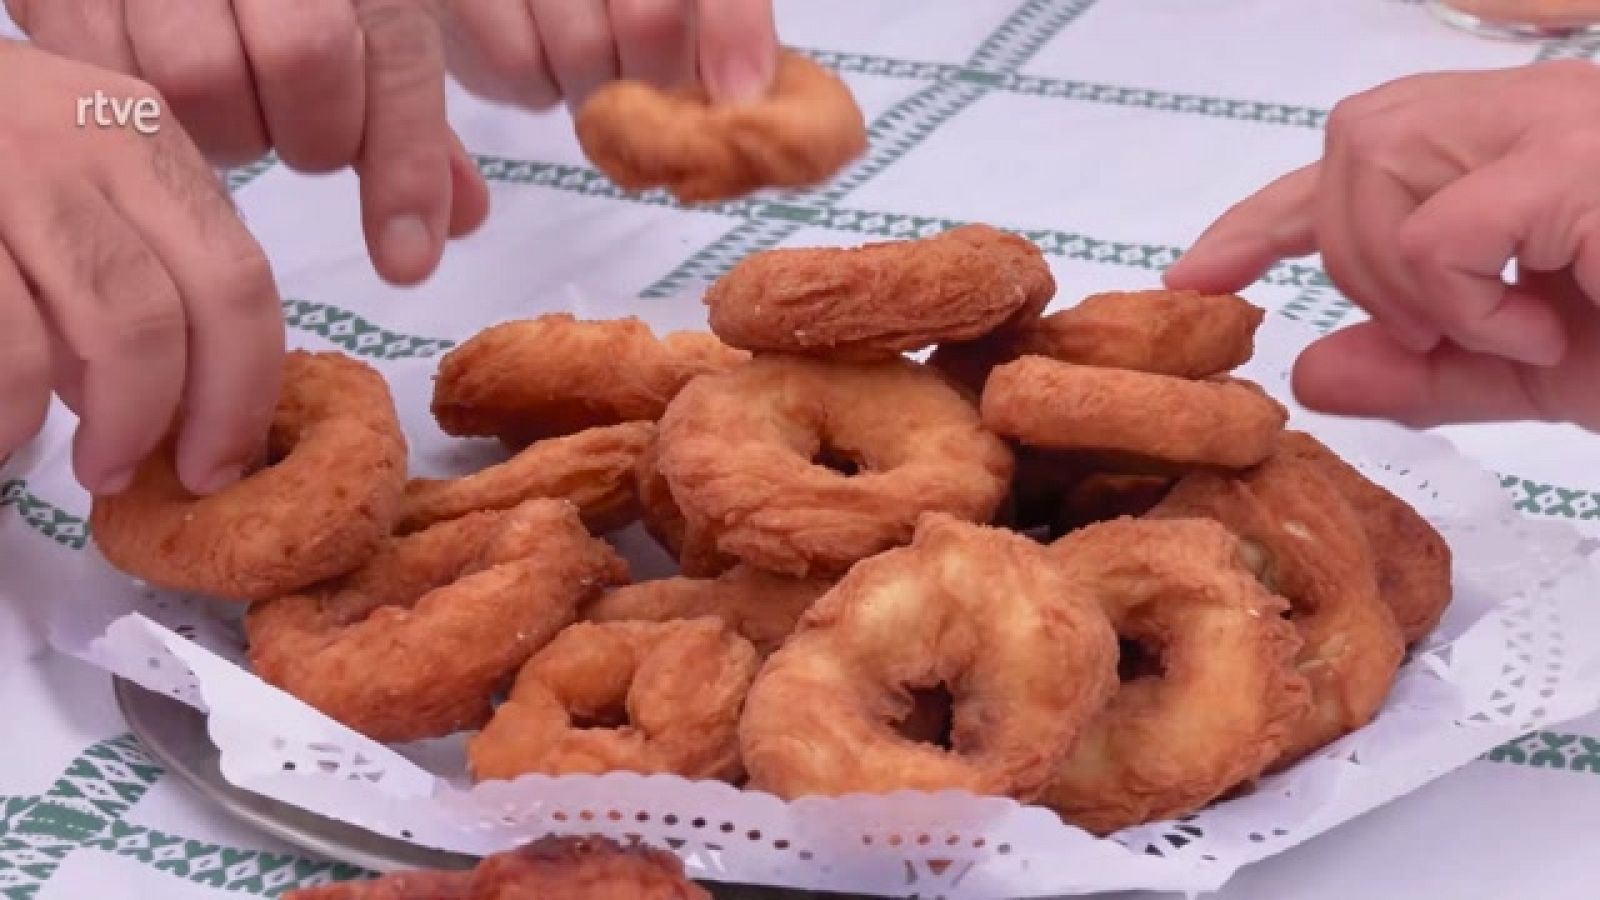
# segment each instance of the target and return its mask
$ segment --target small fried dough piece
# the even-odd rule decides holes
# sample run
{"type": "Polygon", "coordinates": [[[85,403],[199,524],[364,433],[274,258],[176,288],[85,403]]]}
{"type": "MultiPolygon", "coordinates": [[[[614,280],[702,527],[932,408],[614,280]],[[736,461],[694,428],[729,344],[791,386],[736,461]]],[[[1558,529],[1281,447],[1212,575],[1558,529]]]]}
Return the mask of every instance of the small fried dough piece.
{"type": "Polygon", "coordinates": [[[738,780],[742,775],[737,742],[737,720],[760,659],[751,644],[713,617],[663,622],[576,622],[533,656],[519,674],[509,696],[481,733],[469,739],[468,754],[474,780],[510,780],[527,773],[554,775],[624,770],[645,773],[669,772],[691,779],[738,780]]]}
{"type": "Polygon", "coordinates": [[[1256,385],[1242,380],[1191,381],[1142,372],[1071,365],[1043,357],[1027,356],[996,368],[985,387],[980,406],[984,424],[995,432],[1041,449],[1088,451],[1176,465],[1241,469],[1258,464],[1271,455],[1289,417],[1285,408],[1256,385]]]}
{"type": "Polygon", "coordinates": [[[1453,554],[1443,536],[1409,504],[1369,479],[1308,433],[1293,431],[1285,433],[1280,451],[1317,468],[1353,507],[1365,531],[1376,562],[1379,593],[1394,614],[1408,645],[1423,639],[1435,629],[1453,597],[1452,570],[1453,554]]]}
{"type": "Polygon", "coordinates": [[[1039,799],[1068,821],[1101,836],[1143,823],[1180,817],[1198,810],[1241,783],[1255,778],[1279,756],[1310,705],[1310,685],[1293,667],[1301,642],[1293,625],[1283,617],[1289,605],[1263,588],[1244,562],[1239,539],[1220,524],[1204,520],[1145,521],[1125,518],[1091,525],[1051,545],[1069,577],[1101,601],[1119,635],[1154,652],[1161,664],[1153,673],[1124,682],[1104,712],[1091,721],[1039,799]]]}
{"type": "Polygon", "coordinates": [[[171,437],[138,467],[132,485],[120,495],[94,498],[90,515],[91,534],[105,559],[120,570],[155,586],[241,602],[273,598],[348,572],[370,559],[387,540],[399,509],[406,470],[407,447],[386,381],[373,367],[341,354],[293,351],[285,355],[282,389],[266,442],[269,465],[216,494],[198,498],[182,486],[175,469],[175,440],[171,437]]]}
{"type": "Polygon", "coordinates": [[[974,339],[1020,319],[1035,318],[1055,292],[1054,280],[1039,248],[1023,238],[983,225],[964,225],[924,239],[872,243],[856,248],[782,248],[756,253],[739,262],[706,292],[711,328],[725,343],[753,351],[779,352],[860,361],[886,359],[942,342],[974,339]]]}
{"type": "Polygon", "coordinates": [[[639,510],[635,470],[642,452],[655,441],[655,423],[638,421],[585,430],[576,434],[539,441],[518,452],[507,461],[459,478],[443,480],[416,478],[406,484],[397,532],[405,534],[476,511],[510,508],[536,496],[565,500],[577,507],[590,530],[598,534],[617,530],[637,520],[639,510]]]}
{"type": "Polygon", "coordinates": [[[635,842],[625,846],[603,837],[551,836],[511,851],[487,856],[474,870],[462,872],[420,871],[391,874],[377,879],[298,890],[285,895],[285,900],[713,900],[708,892],[686,879],[681,861],[666,851],[635,842]]]}
{"type": "Polygon", "coordinates": [[[1265,312],[1237,295],[1207,295],[1189,291],[1104,292],[1007,333],[996,334],[971,342],[940,345],[929,364],[951,375],[959,383],[980,393],[992,368],[1023,356],[1042,356],[1077,365],[1134,370],[1192,380],[1208,379],[1230,372],[1247,362],[1254,355],[1254,338],[1265,312]]]}
{"type": "Polygon", "coordinates": [[[562,313],[500,323],[475,335],[445,355],[440,364],[432,398],[432,412],[444,432],[457,437],[497,437],[516,449],[543,438],[564,436],[591,428],[658,419],[671,399],[693,377],[732,366],[748,357],[705,333],[675,332],[658,339],[647,324],[635,317],[603,321],[578,320],[570,314],[562,313]]]}
{"type": "Polygon", "coordinates": [[[506,512],[477,512],[394,541],[364,567],[315,591],[254,604],[244,620],[252,667],[259,676],[356,731],[382,742],[409,742],[480,726],[489,717],[491,700],[530,655],[575,618],[577,608],[595,598],[605,587],[627,581],[627,565],[607,544],[588,535],[571,503],[537,498],[506,512]]]}
{"type": "Polygon", "coordinates": [[[983,427],[971,405],[932,371],[902,358],[863,365],[773,356],[761,357],[728,372],[696,379],[673,401],[660,424],[660,469],[691,528],[703,529],[715,539],[717,549],[768,571],[800,577],[833,577],[863,558],[910,540],[917,518],[926,511],[944,512],[970,521],[991,522],[1008,491],[1013,461],[1007,446],[983,427]],[[812,461],[831,454],[860,466],[855,475],[846,475],[812,461]]]}
{"type": "Polygon", "coordinates": [[[832,584],[821,579],[797,579],[769,573],[742,564],[713,579],[679,577],[631,584],[619,588],[596,600],[583,614],[589,621],[664,621],[714,616],[752,643],[762,657],[770,656],[793,632],[800,617],[832,584]]]}
{"type": "Polygon", "coordinates": [[[780,53],[770,94],[747,103],[713,104],[701,85],[666,91],[634,79],[614,81],[598,89],[576,113],[576,135],[587,158],[621,188],[632,193],[663,186],[682,203],[703,203],[734,199],[765,188],[808,188],[824,183],[865,151],[868,143],[865,119],[848,86],[827,68],[791,50],[780,53]]]}
{"type": "Polygon", "coordinates": [[[1373,720],[1385,702],[1404,654],[1404,641],[1394,617],[1379,595],[1373,557],[1357,514],[1316,466],[1282,452],[1238,478],[1203,472],[1186,476],[1150,514],[1150,518],[1213,518],[1244,540],[1247,552],[1255,555],[1262,583],[1292,604],[1293,620],[1303,641],[1296,667],[1311,683],[1314,705],[1269,771],[1278,771],[1373,720]]]}
{"type": "Polygon", "coordinates": [[[1085,591],[1067,579],[1049,551],[1023,536],[931,513],[920,520],[914,542],[859,563],[803,616],[800,630],[767,661],[751,689],[740,728],[740,743],[753,786],[785,798],[917,790],[958,790],[1030,801],[1042,790],[1083,726],[1104,707],[1116,686],[1116,640],[1105,615],[1085,591]],[[912,713],[912,690],[936,687],[942,682],[954,700],[949,752],[903,735],[898,728],[912,713]]]}

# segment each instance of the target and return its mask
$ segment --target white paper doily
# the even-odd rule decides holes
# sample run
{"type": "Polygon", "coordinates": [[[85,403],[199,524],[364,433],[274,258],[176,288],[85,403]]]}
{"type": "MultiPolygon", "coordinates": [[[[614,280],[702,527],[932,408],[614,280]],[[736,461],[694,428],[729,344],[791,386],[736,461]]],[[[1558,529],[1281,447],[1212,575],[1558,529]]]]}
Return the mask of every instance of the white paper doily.
{"type": "MultiPolygon", "coordinates": [[[[1275,315],[1261,329],[1256,360],[1242,370],[1295,409],[1294,426],[1312,431],[1373,478],[1403,496],[1437,524],[1454,550],[1456,598],[1437,633],[1408,660],[1379,719],[1246,795],[1178,822],[1140,827],[1101,841],[1065,826],[1050,812],[1000,799],[914,794],[784,802],[717,784],[624,774],[467,785],[460,739],[396,748],[374,744],[260,681],[243,668],[238,608],[147,590],[94,560],[55,606],[52,638],[59,648],[206,711],[228,778],[241,787],[393,837],[455,852],[492,853],[552,831],[637,835],[678,852],[695,878],[908,897],[1036,897],[1135,889],[1201,892],[1217,889],[1241,866],[1280,852],[1435,779],[1509,739],[1600,709],[1600,614],[1590,544],[1564,523],[1530,521],[1517,514],[1494,478],[1438,439],[1382,424],[1313,417],[1293,406],[1286,383],[1289,363],[1310,333],[1275,315]]],[[[426,410],[433,362],[385,362],[422,473],[445,473],[470,467],[475,450],[439,435],[426,410]]],[[[661,572],[661,555],[635,532],[623,547],[646,571],[661,572]]]]}

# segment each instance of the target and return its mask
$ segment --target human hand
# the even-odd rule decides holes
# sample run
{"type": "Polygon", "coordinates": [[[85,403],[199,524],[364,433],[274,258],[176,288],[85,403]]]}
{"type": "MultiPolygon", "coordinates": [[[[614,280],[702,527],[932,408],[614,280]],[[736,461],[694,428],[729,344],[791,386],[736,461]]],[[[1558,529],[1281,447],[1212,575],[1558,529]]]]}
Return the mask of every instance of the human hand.
{"type": "Polygon", "coordinates": [[[465,87],[490,100],[541,110],[563,101],[576,107],[598,86],[621,77],[670,87],[701,78],[714,100],[734,102],[764,94],[774,77],[778,49],[771,0],[447,0],[451,69],[465,87]]]}
{"type": "Polygon", "coordinates": [[[446,120],[443,49],[437,0],[163,0],[4,0],[14,19],[41,48],[148,81],[167,98],[172,110],[213,163],[228,165],[252,161],[272,148],[291,169],[324,173],[353,166],[360,177],[364,233],[378,274],[393,283],[420,282],[438,266],[446,240],[473,231],[487,215],[487,187],[446,120]]]}
{"type": "Polygon", "coordinates": [[[128,485],[134,469],[167,435],[180,409],[183,416],[176,463],[183,482],[197,493],[209,493],[236,479],[264,439],[275,403],[285,346],[280,300],[267,261],[192,141],[172,121],[157,121],[155,134],[140,134],[132,127],[79,128],[74,107],[98,90],[119,101],[161,97],[144,83],[44,53],[24,44],[0,40],[0,159],[7,160],[0,192],[0,458],[29,440],[41,429],[53,391],[80,417],[72,451],[75,474],[89,491],[112,495],[128,485]]]}
{"type": "Polygon", "coordinates": [[[1323,159],[1285,177],[1225,213],[1166,274],[1172,288],[1225,292],[1240,290],[1280,259],[1320,251],[1330,279],[1374,320],[1327,337],[1309,349],[1296,366],[1295,387],[1302,403],[1328,412],[1389,417],[1416,424],[1525,417],[1568,419],[1600,429],[1600,408],[1566,379],[1600,373],[1600,340],[1594,339],[1600,284],[1600,68],[1585,62],[1557,62],[1506,70],[1422,75],[1393,82],[1339,104],[1329,119],[1323,159]],[[1502,278],[1513,260],[1521,277],[1512,285],[1502,278]]]}

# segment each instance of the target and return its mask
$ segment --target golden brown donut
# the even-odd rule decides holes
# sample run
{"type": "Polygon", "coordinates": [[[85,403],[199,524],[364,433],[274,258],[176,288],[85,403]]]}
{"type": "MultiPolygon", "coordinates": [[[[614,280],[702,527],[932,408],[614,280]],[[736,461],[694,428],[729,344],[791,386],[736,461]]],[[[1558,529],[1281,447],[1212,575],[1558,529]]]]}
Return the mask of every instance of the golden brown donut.
{"type": "Polygon", "coordinates": [[[130,487],[119,495],[94,498],[90,516],[91,532],[103,556],[115,567],[154,586],[243,602],[275,597],[350,571],[367,561],[386,541],[397,515],[406,472],[407,448],[386,382],[371,366],[340,354],[293,351],[285,356],[282,390],[267,439],[268,466],[219,493],[198,498],[183,487],[175,470],[174,441],[169,439],[141,464],[130,487]]]}
{"type": "Polygon", "coordinates": [[[1038,801],[1072,823],[1101,836],[1147,822],[1177,818],[1196,811],[1243,782],[1254,779],[1279,755],[1310,705],[1310,685],[1293,667],[1302,642],[1285,615],[1289,605],[1262,587],[1244,561],[1239,539],[1218,523],[1204,520],[1145,521],[1125,518],[1088,526],[1051,545],[1070,579],[1100,601],[1118,634],[1160,660],[1152,673],[1125,681],[1102,714],[1090,721],[1038,801]]]}
{"type": "Polygon", "coordinates": [[[603,321],[578,320],[570,314],[560,313],[501,323],[484,330],[447,353],[440,363],[432,400],[432,412],[444,432],[459,437],[499,437],[515,448],[533,441],[626,422],[658,420],[669,401],[686,382],[703,373],[727,369],[749,355],[725,346],[709,333],[675,332],[658,339],[646,324],[635,317],[603,321]]]}
{"type": "Polygon", "coordinates": [[[468,740],[470,767],[474,780],[511,780],[523,774],[595,774],[623,770],[645,773],[673,773],[691,779],[738,780],[741,776],[736,723],[760,661],[751,644],[713,617],[663,622],[575,622],[531,658],[519,674],[509,696],[482,732],[468,740]]]}
{"type": "Polygon", "coordinates": [[[605,595],[586,608],[582,617],[591,621],[665,621],[714,616],[749,641],[763,657],[771,655],[793,632],[801,615],[833,584],[821,579],[795,579],[740,565],[715,578],[678,577],[625,585],[605,595]]]}
{"type": "Polygon", "coordinates": [[[639,509],[635,471],[639,458],[654,441],[655,427],[653,422],[637,421],[584,430],[579,433],[535,442],[504,462],[455,479],[414,478],[406,484],[397,532],[408,533],[478,510],[508,509],[536,496],[567,500],[578,508],[587,526],[597,534],[621,529],[637,519],[639,509]]]}
{"type": "Polygon", "coordinates": [[[680,575],[698,579],[717,576],[738,564],[738,560],[717,550],[715,536],[704,526],[690,525],[672,494],[671,487],[659,469],[659,433],[641,455],[634,470],[642,522],[647,532],[678,561],[680,575]]]}
{"type": "Polygon", "coordinates": [[[855,360],[886,359],[942,342],[974,339],[1020,319],[1035,318],[1055,292],[1055,283],[1039,249],[1026,239],[983,225],[965,225],[924,239],[872,243],[856,248],[782,248],[749,255],[710,287],[705,296],[712,330],[727,344],[747,349],[855,360]]]}
{"type": "Polygon", "coordinates": [[[867,149],[866,120],[847,85],[828,69],[793,51],[780,51],[774,82],[767,96],[749,103],[714,104],[700,85],[665,91],[640,81],[616,80],[598,89],[579,110],[575,123],[578,140],[588,159],[621,188],[632,193],[663,186],[682,203],[706,203],[736,198],[764,188],[808,188],[824,183],[867,149]]]}
{"type": "Polygon", "coordinates": [[[257,675],[356,731],[384,742],[407,742],[479,727],[488,719],[492,697],[533,653],[575,618],[577,608],[595,598],[605,587],[627,581],[627,565],[607,544],[590,536],[571,503],[537,498],[509,511],[474,513],[394,541],[362,568],[317,590],[253,605],[245,620],[251,662],[257,675]]]}
{"type": "Polygon", "coordinates": [[[680,859],[665,851],[635,842],[624,846],[602,837],[565,837],[549,836],[514,850],[490,855],[469,871],[411,871],[389,874],[376,879],[302,889],[284,895],[284,900],[712,900],[711,895],[685,877],[680,859]]]}
{"type": "Polygon", "coordinates": [[[1302,720],[1272,770],[1281,770],[1329,743],[1371,722],[1385,702],[1403,657],[1404,641],[1393,615],[1379,595],[1372,552],[1355,511],[1317,467],[1288,454],[1277,454],[1260,466],[1235,478],[1207,472],[1187,475],[1148,516],[1152,518],[1211,518],[1241,536],[1265,586],[1292,603],[1292,619],[1303,639],[1297,667],[1312,685],[1314,705],[1309,715],[1302,720]]]}
{"type": "Polygon", "coordinates": [[[1254,337],[1263,319],[1264,311],[1235,295],[1207,295],[1189,291],[1152,290],[1093,294],[1074,306],[1006,331],[970,342],[940,344],[929,363],[973,391],[980,393],[991,369],[1022,356],[1042,356],[1077,365],[1134,370],[1193,380],[1211,378],[1237,369],[1254,355],[1254,337]]]}
{"type": "Polygon", "coordinates": [[[1027,356],[995,368],[984,389],[981,401],[983,423],[996,433],[1042,449],[1087,451],[1175,465],[1242,469],[1260,463],[1272,453],[1287,421],[1287,409],[1254,384],[1239,380],[1193,381],[1135,371],[1078,366],[1039,356],[1027,356]]]}
{"type": "Polygon", "coordinates": [[[921,519],[913,542],[859,563],[806,613],[796,634],[766,662],[750,691],[740,729],[740,744],[753,787],[790,799],[810,795],[955,790],[1031,801],[1049,780],[1083,726],[1104,707],[1116,686],[1117,641],[1104,613],[1083,589],[1071,582],[1045,548],[1024,537],[933,513],[921,519]],[[895,725],[911,717],[912,691],[942,684],[953,698],[950,750],[905,738],[895,725]]]}
{"type": "Polygon", "coordinates": [[[1361,522],[1375,558],[1379,592],[1395,616],[1408,645],[1432,633],[1453,598],[1452,551],[1440,533],[1408,503],[1367,478],[1309,434],[1289,430],[1282,439],[1281,452],[1316,467],[1351,504],[1361,522]]]}
{"type": "Polygon", "coordinates": [[[983,428],[973,407],[934,373],[905,359],[860,364],[831,363],[792,357],[759,357],[729,372],[697,378],[674,400],[660,423],[660,468],[688,522],[713,536],[718,550],[770,571],[801,577],[834,577],[859,560],[909,540],[922,512],[938,511],[976,522],[991,522],[1008,489],[1013,462],[1007,446],[983,428]],[[860,469],[848,476],[813,461],[838,456],[860,469]]]}

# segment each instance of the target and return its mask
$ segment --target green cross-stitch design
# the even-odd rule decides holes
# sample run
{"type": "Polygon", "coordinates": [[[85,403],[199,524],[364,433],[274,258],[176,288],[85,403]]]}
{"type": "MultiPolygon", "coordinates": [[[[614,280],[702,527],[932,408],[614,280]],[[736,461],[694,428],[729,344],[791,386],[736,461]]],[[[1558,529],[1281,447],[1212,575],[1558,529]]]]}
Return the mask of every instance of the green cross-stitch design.
{"type": "Polygon", "coordinates": [[[1279,313],[1287,318],[1307,324],[1324,333],[1329,332],[1353,310],[1353,304],[1336,292],[1325,288],[1313,288],[1302,289],[1295,297],[1280,308],[1279,313]]]}
{"type": "Polygon", "coordinates": [[[1500,746],[1486,755],[1487,761],[1600,775],[1600,739],[1585,735],[1539,731],[1500,746]]]}
{"type": "Polygon", "coordinates": [[[1600,493],[1540,483],[1513,475],[1505,474],[1501,476],[1501,485],[1510,492],[1517,510],[1529,514],[1582,521],[1600,519],[1600,493]]]}
{"type": "Polygon", "coordinates": [[[127,858],[187,881],[245,895],[275,898],[292,889],[371,876],[360,867],[312,859],[293,854],[273,853],[194,840],[126,822],[125,817],[164,773],[131,735],[121,735],[92,745],[75,759],[42,797],[0,797],[0,899],[31,900],[73,851],[91,849],[127,858]]]}
{"type": "Polygon", "coordinates": [[[256,896],[275,897],[290,890],[322,884],[370,877],[374,874],[356,866],[312,860],[297,855],[257,851],[190,839],[160,831],[118,821],[100,838],[85,842],[84,846],[140,862],[172,876],[217,889],[256,896]]]}
{"type": "Polygon", "coordinates": [[[1578,39],[1573,40],[1545,42],[1536,56],[1536,61],[1547,61],[1565,59],[1593,59],[1600,58],[1600,39],[1578,39]]]}
{"type": "Polygon", "coordinates": [[[230,192],[237,191],[245,186],[273,167],[278,161],[276,154],[269,154],[260,160],[245,166],[229,170],[226,174],[226,185],[230,192]]]}
{"type": "Polygon", "coordinates": [[[74,549],[82,549],[86,544],[89,533],[88,521],[69,513],[29,492],[27,482],[21,479],[11,479],[0,484],[0,510],[9,507],[14,509],[32,529],[64,546],[74,549]]]}
{"type": "Polygon", "coordinates": [[[316,334],[357,356],[388,360],[407,358],[430,358],[446,351],[455,345],[452,341],[401,334],[383,328],[352,312],[329,305],[296,299],[286,299],[283,304],[286,322],[290,327],[316,334]]]}

